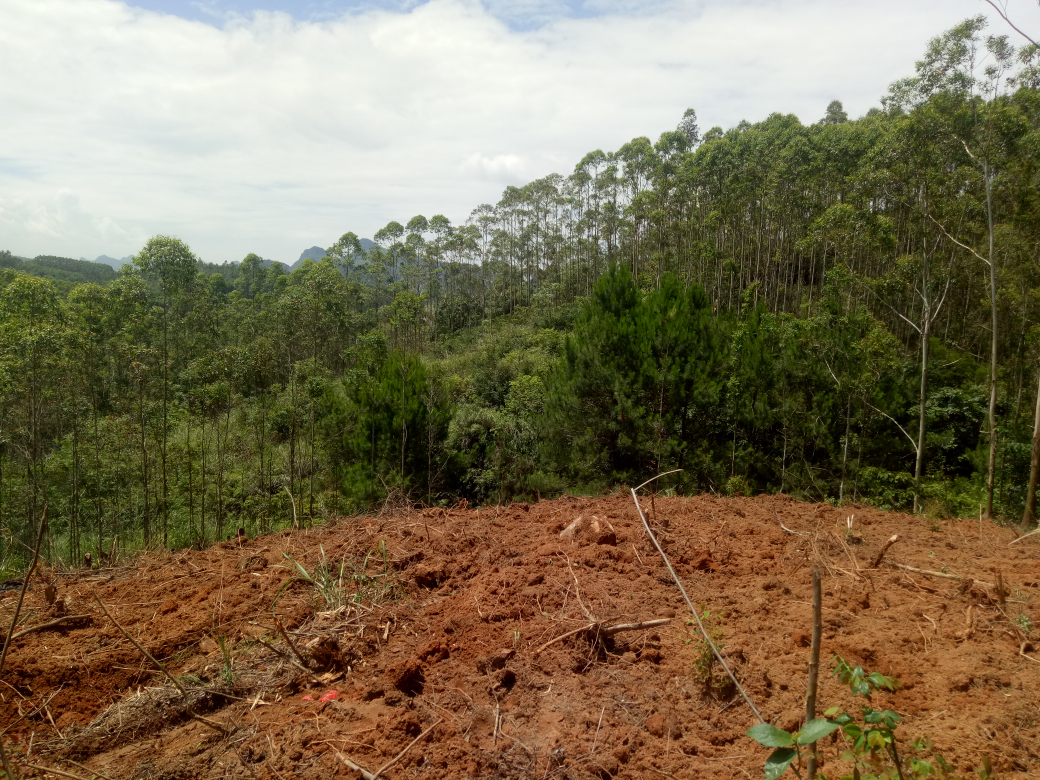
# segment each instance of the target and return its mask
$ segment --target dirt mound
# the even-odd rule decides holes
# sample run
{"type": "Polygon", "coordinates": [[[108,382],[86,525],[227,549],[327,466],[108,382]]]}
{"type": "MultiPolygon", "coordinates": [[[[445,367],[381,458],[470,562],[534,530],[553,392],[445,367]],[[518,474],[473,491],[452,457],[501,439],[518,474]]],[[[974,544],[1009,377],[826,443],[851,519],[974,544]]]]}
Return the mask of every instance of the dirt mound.
{"type": "MultiPolygon", "coordinates": [[[[428,510],[346,519],[316,530],[222,543],[208,550],[145,556],[133,568],[69,574],[48,572],[62,610],[92,618],[29,633],[14,641],[0,688],[0,732],[28,776],[44,776],[34,765],[117,778],[249,777],[256,778],[359,777],[348,761],[373,773],[416,743],[379,776],[430,778],[528,778],[759,777],[767,751],[743,735],[757,721],[732,686],[702,663],[703,651],[685,603],[643,530],[630,495],[598,499],[565,499],[503,508],[428,510]],[[230,729],[226,737],[188,716],[182,698],[100,611],[91,593],[95,590],[119,622],[182,681],[197,711],[230,729]],[[649,627],[613,632],[618,625],[662,621],[649,627]]],[[[1040,536],[1008,547],[1015,534],[984,522],[927,520],[865,508],[806,504],[785,497],[729,498],[657,498],[655,528],[693,600],[707,610],[733,670],[766,719],[790,730],[802,721],[811,613],[811,557],[814,546],[824,568],[824,659],[836,654],[903,681],[903,688],[876,701],[905,715],[903,738],[928,735],[959,772],[968,774],[987,754],[1001,777],[1040,777],[1040,662],[1026,635],[1040,619],[1040,536]],[[876,570],[868,567],[893,533],[902,535],[876,570]]],[[[42,586],[28,594],[26,628],[53,619],[42,586]]],[[[820,706],[857,706],[831,676],[821,674],[820,706]]],[[[15,594],[0,594],[0,619],[10,619],[15,594]]]]}

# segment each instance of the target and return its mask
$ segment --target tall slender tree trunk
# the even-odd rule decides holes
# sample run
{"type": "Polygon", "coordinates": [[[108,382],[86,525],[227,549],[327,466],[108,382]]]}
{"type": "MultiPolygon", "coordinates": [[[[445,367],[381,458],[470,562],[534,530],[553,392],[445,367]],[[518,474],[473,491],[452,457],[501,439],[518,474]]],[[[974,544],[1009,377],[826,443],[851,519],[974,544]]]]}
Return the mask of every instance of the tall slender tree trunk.
{"type": "Polygon", "coordinates": [[[993,513],[994,487],[997,445],[996,413],[998,370],[997,362],[998,352],[997,311],[992,192],[992,179],[988,164],[984,162],[984,171],[986,190],[989,248],[990,303],[991,307],[991,355],[988,417],[989,439],[989,453],[987,473],[987,493],[985,517],[992,520],[993,513]]]}
{"type": "Polygon", "coordinates": [[[931,314],[929,300],[925,296],[923,304],[921,339],[921,373],[919,403],[919,425],[916,452],[914,487],[914,514],[920,513],[921,508],[920,496],[925,446],[926,418],[926,405],[928,374],[928,364],[929,342],[931,331],[931,314]]]}
{"type": "Polygon", "coordinates": [[[1036,507],[1036,496],[1038,484],[1040,480],[1040,381],[1038,381],[1038,387],[1034,421],[1034,430],[1032,440],[1030,474],[1023,517],[1023,524],[1031,524],[1037,522],[1036,507]]]}

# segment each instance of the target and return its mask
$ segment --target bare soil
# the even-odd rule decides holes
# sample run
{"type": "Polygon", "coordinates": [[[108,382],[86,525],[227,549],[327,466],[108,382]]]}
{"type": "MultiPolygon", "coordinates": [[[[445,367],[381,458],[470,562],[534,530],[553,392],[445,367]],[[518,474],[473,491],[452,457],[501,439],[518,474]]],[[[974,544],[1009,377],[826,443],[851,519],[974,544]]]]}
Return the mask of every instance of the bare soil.
{"type": "MultiPolygon", "coordinates": [[[[45,570],[28,595],[25,629],[62,613],[90,617],[15,638],[0,685],[0,729],[5,746],[26,776],[46,776],[38,767],[58,768],[74,776],[118,778],[358,778],[345,759],[373,773],[422,736],[381,778],[759,778],[767,752],[744,735],[756,718],[716,669],[707,685],[696,667],[703,650],[686,605],[645,532],[629,494],[598,499],[563,498],[527,506],[414,510],[341,520],[320,528],[222,543],[207,550],[145,555],[124,568],[71,572],[45,570]],[[193,709],[230,730],[226,737],[186,714],[183,699],[102,613],[91,593],[96,592],[119,622],[189,687],[193,709]],[[313,585],[294,580],[290,557],[312,572],[324,555],[335,571],[344,560],[343,605],[332,609],[313,585]],[[577,628],[671,618],[666,625],[604,637],[577,628]],[[46,603],[45,580],[57,587],[56,606],[46,603]],[[291,648],[276,628],[272,607],[292,640],[291,648]]],[[[704,496],[642,501],[692,599],[713,614],[729,663],[766,720],[790,730],[803,720],[811,618],[811,572],[814,549],[824,573],[824,631],[820,707],[858,705],[828,672],[834,654],[901,680],[904,687],[875,701],[902,714],[904,740],[924,735],[966,776],[988,755],[999,777],[1040,778],[1040,655],[1029,641],[1040,639],[1040,535],[1008,547],[1016,533],[986,522],[916,518],[858,506],[839,509],[780,496],[730,499],[704,496]],[[886,538],[902,535],[878,569],[869,568],[886,538]],[[962,579],[891,568],[889,561],[962,579]]],[[[0,593],[0,618],[9,623],[16,593],[0,593]]]]}

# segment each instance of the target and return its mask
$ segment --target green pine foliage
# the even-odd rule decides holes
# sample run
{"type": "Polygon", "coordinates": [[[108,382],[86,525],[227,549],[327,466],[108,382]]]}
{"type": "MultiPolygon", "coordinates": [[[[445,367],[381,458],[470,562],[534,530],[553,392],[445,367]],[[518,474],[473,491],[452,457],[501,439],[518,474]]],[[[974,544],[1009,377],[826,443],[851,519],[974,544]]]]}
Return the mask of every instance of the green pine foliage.
{"type": "Polygon", "coordinates": [[[505,191],[499,203],[478,206],[464,225],[439,216],[388,222],[367,251],[353,232],[294,271],[251,254],[237,264],[204,264],[179,240],[155,236],[123,271],[57,258],[22,259],[0,253],[0,566],[16,567],[47,504],[52,525],[47,556],[70,564],[89,552],[208,544],[244,528],[249,535],[396,502],[487,503],[608,490],[677,468],[661,487],[682,492],[782,492],[813,500],[919,510],[931,516],[974,515],[987,504],[991,461],[994,515],[1018,520],[1028,503],[1040,350],[1040,110],[1035,49],[1016,52],[974,18],[932,41],[914,76],[895,83],[880,108],[852,120],[836,100],[813,125],[783,114],[702,133],[689,109],[676,130],[586,155],[569,176],[553,175],[505,191]],[[971,56],[985,48],[988,60],[980,72],[971,56]]]}

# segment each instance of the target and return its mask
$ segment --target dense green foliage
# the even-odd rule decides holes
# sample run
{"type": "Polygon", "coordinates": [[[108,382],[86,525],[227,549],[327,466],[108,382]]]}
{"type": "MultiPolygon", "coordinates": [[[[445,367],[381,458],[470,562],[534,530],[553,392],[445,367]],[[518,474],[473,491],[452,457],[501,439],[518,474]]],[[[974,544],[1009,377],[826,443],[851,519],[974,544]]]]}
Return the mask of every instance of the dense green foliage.
{"type": "Polygon", "coordinates": [[[0,251],[0,278],[10,278],[13,272],[20,272],[39,277],[53,280],[55,289],[66,295],[76,284],[93,283],[104,284],[112,281],[119,275],[112,268],[104,264],[68,258],[49,256],[38,256],[31,260],[14,257],[10,251],[0,251]]]}
{"type": "Polygon", "coordinates": [[[499,204],[479,206],[461,227],[439,216],[388,223],[367,252],[353,232],[294,272],[250,254],[240,265],[201,264],[177,239],[154,237],[119,275],[64,288],[54,275],[76,269],[42,260],[0,268],[0,549],[19,556],[47,502],[52,520],[51,555],[70,559],[111,545],[200,545],[244,527],[250,533],[394,500],[492,502],[640,482],[654,472],[683,468],[667,485],[676,491],[782,491],[813,499],[974,514],[987,502],[987,475],[993,473],[993,512],[1017,519],[1027,500],[1038,358],[1040,100],[1032,48],[1016,57],[1004,38],[983,38],[981,21],[972,19],[933,41],[915,77],[896,83],[882,108],[850,121],[837,101],[815,125],[782,115],[700,134],[693,111],[655,143],[639,137],[613,153],[592,152],[571,173],[508,188],[499,204]]]}

